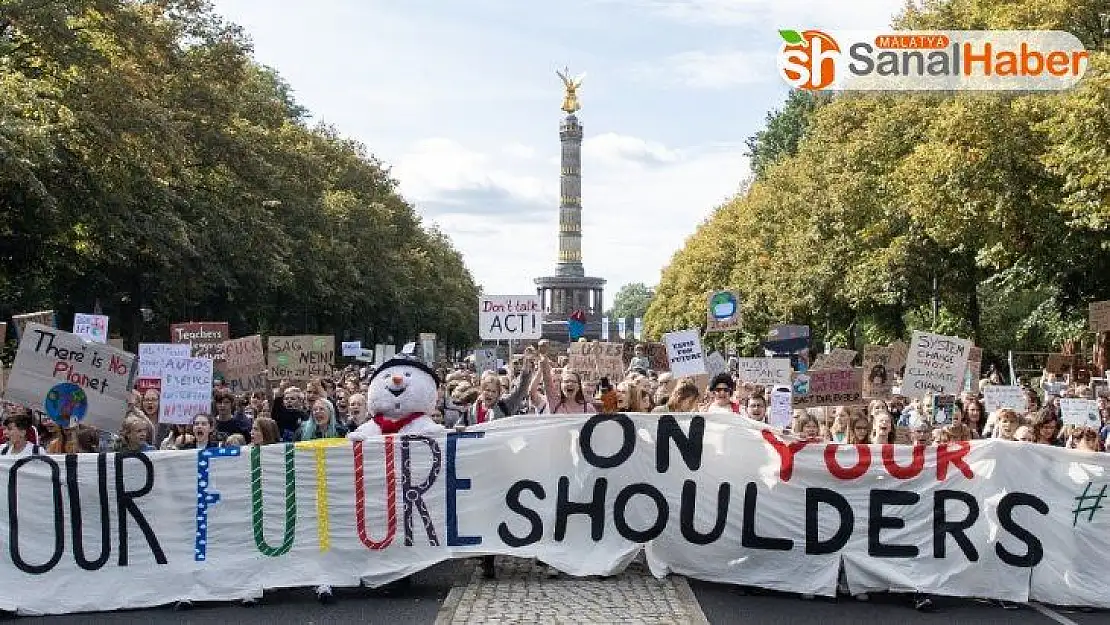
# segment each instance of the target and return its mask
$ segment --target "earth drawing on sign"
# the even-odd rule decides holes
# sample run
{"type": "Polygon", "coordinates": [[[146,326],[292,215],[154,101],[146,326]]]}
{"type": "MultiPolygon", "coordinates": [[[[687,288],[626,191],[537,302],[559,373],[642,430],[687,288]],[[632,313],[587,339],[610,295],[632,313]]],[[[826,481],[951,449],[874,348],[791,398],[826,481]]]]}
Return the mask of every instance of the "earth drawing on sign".
{"type": "Polygon", "coordinates": [[[48,392],[44,401],[44,412],[58,425],[63,428],[68,428],[74,422],[81,422],[85,417],[88,406],[88,398],[86,392],[78,385],[71,383],[62,383],[51,388],[48,392]]]}

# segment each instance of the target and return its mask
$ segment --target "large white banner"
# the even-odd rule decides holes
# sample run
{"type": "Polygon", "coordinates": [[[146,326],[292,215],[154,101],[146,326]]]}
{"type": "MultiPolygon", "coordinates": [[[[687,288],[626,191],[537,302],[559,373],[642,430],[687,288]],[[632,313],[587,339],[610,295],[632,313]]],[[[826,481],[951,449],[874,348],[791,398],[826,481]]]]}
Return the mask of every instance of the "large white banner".
{"type": "Polygon", "coordinates": [[[851,592],[906,591],[1070,605],[1110,606],[1110,584],[1104,558],[1110,547],[1110,513],[1103,508],[1110,457],[1052,447],[995,440],[928,447],[788,442],[760,425],[731,415],[618,415],[507,418],[451,435],[386,437],[355,444],[340,439],[313,443],[141,454],[92,454],[0,459],[7,496],[0,496],[0,609],[55,613],[153,606],[177,600],[235,600],[274,587],[387,583],[449,558],[494,554],[539,558],[575,576],[616,573],[644,548],[651,571],[799,593],[834,595],[841,567],[851,592]]]}
{"type": "Polygon", "coordinates": [[[494,296],[482,295],[479,299],[479,331],[481,340],[524,339],[539,339],[542,335],[542,317],[543,311],[540,297],[535,295],[516,295],[494,296]]]}

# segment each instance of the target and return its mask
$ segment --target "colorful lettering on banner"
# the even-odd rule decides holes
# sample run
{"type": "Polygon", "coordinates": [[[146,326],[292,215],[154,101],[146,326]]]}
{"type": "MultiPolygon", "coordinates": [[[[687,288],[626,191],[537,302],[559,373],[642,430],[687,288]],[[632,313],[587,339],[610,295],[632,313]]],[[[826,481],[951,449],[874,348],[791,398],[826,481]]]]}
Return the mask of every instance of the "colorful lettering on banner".
{"type": "Polygon", "coordinates": [[[605,574],[644,546],[649,567],[711,581],[834,596],[841,572],[854,593],[905,589],[907,579],[922,593],[1110,608],[1110,582],[1104,574],[1103,555],[1110,547],[1110,514],[1103,511],[1110,457],[1049,446],[990,440],[925,446],[844,445],[796,440],[753,422],[738,422],[731,414],[576,415],[546,422],[524,417],[499,420],[462,433],[388,436],[357,443],[336,439],[260,447],[66,456],[0,457],[9,513],[0,515],[0,531],[11,566],[0,568],[0,604],[8,609],[51,614],[146,607],[179,601],[239,600],[261,588],[315,585],[362,577],[384,584],[447,559],[489,554],[539,558],[573,576],[605,574]],[[58,584],[81,575],[81,594],[57,593],[58,584]]]}

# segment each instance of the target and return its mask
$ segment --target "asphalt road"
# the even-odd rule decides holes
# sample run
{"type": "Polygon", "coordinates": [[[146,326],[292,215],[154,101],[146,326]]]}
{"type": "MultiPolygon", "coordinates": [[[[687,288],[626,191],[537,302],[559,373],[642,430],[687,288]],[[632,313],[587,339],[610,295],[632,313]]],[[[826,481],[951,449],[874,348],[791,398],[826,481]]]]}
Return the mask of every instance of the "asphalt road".
{"type": "MultiPolygon", "coordinates": [[[[150,609],[60,616],[11,618],[26,625],[159,624],[219,624],[236,623],[246,625],[362,623],[387,623],[399,625],[429,625],[434,623],[442,603],[453,586],[466,584],[475,565],[474,561],[461,560],[442,564],[415,575],[409,587],[388,592],[359,589],[337,589],[337,603],[327,606],[318,604],[311,589],[289,589],[268,593],[261,604],[251,608],[226,604],[199,604],[189,611],[175,611],[169,606],[150,609]]],[[[1046,625],[1110,625],[1110,612],[1087,613],[1058,609],[1043,613],[1028,605],[1016,610],[1005,610],[990,603],[939,598],[934,613],[919,613],[912,609],[909,596],[875,595],[866,603],[847,598],[836,601],[821,599],[806,601],[792,595],[773,593],[755,595],[742,593],[737,587],[689,580],[709,622],[715,624],[758,623],[772,625],[831,625],[869,623],[929,624],[950,623],[1046,625]]]]}

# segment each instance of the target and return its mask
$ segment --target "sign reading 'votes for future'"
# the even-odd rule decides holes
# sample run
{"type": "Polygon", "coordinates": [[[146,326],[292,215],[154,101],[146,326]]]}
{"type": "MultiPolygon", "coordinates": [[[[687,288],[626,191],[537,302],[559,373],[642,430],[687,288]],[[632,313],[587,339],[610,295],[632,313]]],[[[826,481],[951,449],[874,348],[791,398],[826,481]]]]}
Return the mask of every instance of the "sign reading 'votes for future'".
{"type": "Polygon", "coordinates": [[[134,355],[103,344],[89,342],[73,334],[31,322],[24,329],[6,391],[6,399],[45,413],[61,425],[74,425],[81,422],[109,431],[116,431],[125,413],[135,366],[134,355]]]}
{"type": "Polygon", "coordinates": [[[531,295],[514,296],[509,294],[501,296],[481,296],[479,302],[479,322],[480,338],[484,340],[523,339],[538,339],[542,337],[542,306],[539,296],[531,295]]]}

